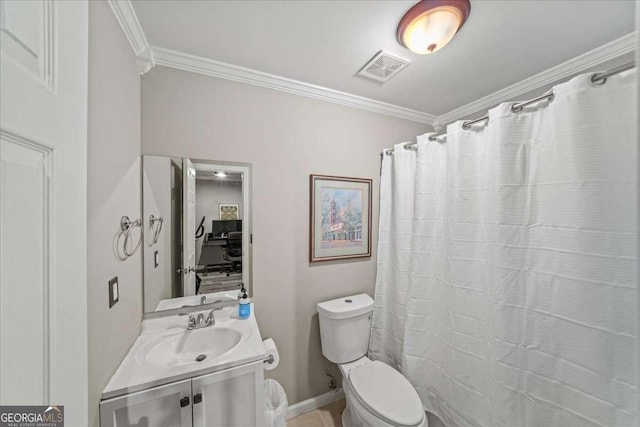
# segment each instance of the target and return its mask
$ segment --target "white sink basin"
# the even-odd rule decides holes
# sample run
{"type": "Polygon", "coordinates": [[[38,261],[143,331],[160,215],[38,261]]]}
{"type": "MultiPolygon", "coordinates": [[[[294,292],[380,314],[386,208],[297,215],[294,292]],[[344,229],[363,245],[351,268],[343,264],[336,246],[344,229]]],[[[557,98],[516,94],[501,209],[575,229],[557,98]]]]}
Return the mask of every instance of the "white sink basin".
{"type": "MultiPolygon", "coordinates": [[[[255,308],[252,303],[251,314],[248,319],[239,319],[237,305],[215,312],[216,325],[187,332],[188,317],[183,315],[173,315],[150,318],[143,321],[141,332],[115,373],[103,391],[101,399],[109,399],[185,379],[221,371],[246,364],[259,363],[266,357],[265,349],[255,316],[255,308]],[[195,360],[200,354],[207,357],[201,362],[195,360]]],[[[203,309],[202,314],[207,317],[209,311],[203,309]]],[[[197,310],[191,313],[195,316],[201,313],[197,310]]]]}
{"type": "Polygon", "coordinates": [[[231,351],[248,338],[252,331],[249,327],[243,328],[241,324],[233,328],[227,327],[218,327],[214,326],[191,330],[184,330],[160,336],[146,344],[137,355],[139,362],[160,367],[180,366],[198,363],[209,362],[231,351]]]}

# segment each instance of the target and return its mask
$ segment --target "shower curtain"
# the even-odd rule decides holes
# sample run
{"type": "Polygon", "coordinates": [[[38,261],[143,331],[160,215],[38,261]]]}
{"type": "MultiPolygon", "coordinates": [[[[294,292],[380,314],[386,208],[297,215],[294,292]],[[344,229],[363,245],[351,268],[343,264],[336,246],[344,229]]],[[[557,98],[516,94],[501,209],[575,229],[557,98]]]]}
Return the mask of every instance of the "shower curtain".
{"type": "Polygon", "coordinates": [[[609,78],[603,86],[592,86],[586,74],[554,88],[555,98],[512,113],[508,102],[490,110],[488,122],[463,129],[461,121],[448,126],[446,140],[430,141],[427,135],[419,137],[416,151],[397,144],[392,155],[383,156],[377,280],[369,357],[390,363],[407,377],[421,396],[425,409],[438,415],[448,426],[635,426],[636,218],[636,146],[635,69],[609,78]]]}

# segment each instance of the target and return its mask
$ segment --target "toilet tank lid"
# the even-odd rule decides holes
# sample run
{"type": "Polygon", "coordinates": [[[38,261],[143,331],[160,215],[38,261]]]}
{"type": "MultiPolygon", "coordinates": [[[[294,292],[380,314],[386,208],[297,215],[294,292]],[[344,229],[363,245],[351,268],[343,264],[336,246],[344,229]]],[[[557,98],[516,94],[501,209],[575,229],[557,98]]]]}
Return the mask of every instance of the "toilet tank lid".
{"type": "Polygon", "coordinates": [[[373,310],[373,300],[368,294],[357,294],[359,295],[348,296],[328,301],[322,302],[317,304],[317,312],[321,315],[331,319],[342,319],[356,316],[370,312],[373,310]]]}

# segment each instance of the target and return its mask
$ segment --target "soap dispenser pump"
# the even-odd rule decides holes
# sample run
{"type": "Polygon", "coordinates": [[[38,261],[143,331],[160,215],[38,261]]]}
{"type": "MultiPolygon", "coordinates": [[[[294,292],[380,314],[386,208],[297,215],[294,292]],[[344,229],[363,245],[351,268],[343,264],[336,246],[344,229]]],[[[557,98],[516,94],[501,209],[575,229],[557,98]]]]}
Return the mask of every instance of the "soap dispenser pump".
{"type": "Polygon", "coordinates": [[[250,317],[251,309],[251,305],[248,297],[246,293],[247,292],[245,292],[240,300],[239,305],[239,318],[242,319],[246,319],[250,317]]]}

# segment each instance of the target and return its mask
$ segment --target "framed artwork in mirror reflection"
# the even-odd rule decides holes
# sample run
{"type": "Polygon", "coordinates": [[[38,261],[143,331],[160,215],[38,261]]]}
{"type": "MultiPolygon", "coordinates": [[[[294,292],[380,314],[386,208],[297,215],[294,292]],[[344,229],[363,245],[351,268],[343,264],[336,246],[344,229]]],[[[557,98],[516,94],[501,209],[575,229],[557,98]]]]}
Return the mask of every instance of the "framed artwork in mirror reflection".
{"type": "Polygon", "coordinates": [[[239,220],[239,204],[219,204],[219,220],[239,220]]]}

